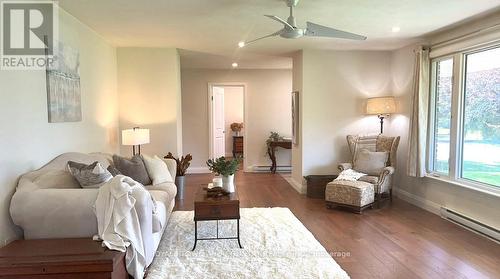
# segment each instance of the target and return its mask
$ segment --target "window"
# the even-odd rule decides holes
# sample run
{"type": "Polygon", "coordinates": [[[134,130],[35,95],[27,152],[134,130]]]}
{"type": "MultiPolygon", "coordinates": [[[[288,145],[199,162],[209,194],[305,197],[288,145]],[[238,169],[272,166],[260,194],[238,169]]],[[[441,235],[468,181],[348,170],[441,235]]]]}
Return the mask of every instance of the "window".
{"type": "Polygon", "coordinates": [[[435,108],[434,137],[435,145],[434,143],[433,158],[434,158],[433,165],[434,166],[433,170],[440,173],[448,173],[449,169],[450,132],[451,126],[451,106],[452,84],[453,63],[453,59],[448,59],[436,62],[435,79],[435,101],[436,99],[435,108]]]}
{"type": "Polygon", "coordinates": [[[471,180],[498,186],[500,186],[500,48],[497,48],[465,55],[465,67],[464,106],[462,146],[462,156],[461,177],[471,180]]]}
{"type": "Polygon", "coordinates": [[[429,148],[429,171],[437,175],[446,176],[451,179],[477,186],[487,186],[500,188],[500,46],[456,54],[443,58],[437,58],[432,61],[431,91],[432,95],[429,148]]]}

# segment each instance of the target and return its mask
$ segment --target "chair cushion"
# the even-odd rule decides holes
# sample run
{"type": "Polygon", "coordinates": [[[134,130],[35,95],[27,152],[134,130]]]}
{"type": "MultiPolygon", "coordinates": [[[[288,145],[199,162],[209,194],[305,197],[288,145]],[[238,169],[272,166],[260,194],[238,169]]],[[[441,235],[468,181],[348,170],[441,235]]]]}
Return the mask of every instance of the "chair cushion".
{"type": "Polygon", "coordinates": [[[336,203],[360,207],[370,204],[374,202],[374,185],[366,182],[360,181],[333,181],[327,184],[325,192],[325,197],[326,201],[334,202],[336,203]]]}
{"type": "Polygon", "coordinates": [[[379,178],[378,176],[370,176],[366,175],[368,176],[363,176],[358,179],[360,181],[367,182],[373,184],[378,184],[379,178]]]}
{"type": "Polygon", "coordinates": [[[378,176],[386,165],[388,158],[388,152],[374,152],[364,149],[357,152],[354,162],[353,169],[359,172],[364,173],[369,175],[373,175],[378,176]]]}

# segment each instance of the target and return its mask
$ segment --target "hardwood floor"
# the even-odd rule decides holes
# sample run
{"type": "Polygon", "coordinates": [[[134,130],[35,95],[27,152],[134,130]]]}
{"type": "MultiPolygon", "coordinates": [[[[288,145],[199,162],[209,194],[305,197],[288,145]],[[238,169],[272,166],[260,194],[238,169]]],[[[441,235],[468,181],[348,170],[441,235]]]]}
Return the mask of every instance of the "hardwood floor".
{"type": "MultiPolygon", "coordinates": [[[[240,199],[241,207],[288,207],[296,216],[314,235],[325,248],[352,278],[500,278],[500,245],[464,229],[435,215],[396,198],[380,209],[368,209],[361,215],[339,210],[328,210],[322,199],[311,199],[297,193],[280,175],[238,172],[236,176],[236,185],[240,199]],[[340,252],[348,255],[343,257],[340,252]]],[[[210,182],[212,175],[207,174],[187,175],[185,200],[177,203],[175,210],[193,210],[193,200],[195,192],[201,184],[210,182]]]]}

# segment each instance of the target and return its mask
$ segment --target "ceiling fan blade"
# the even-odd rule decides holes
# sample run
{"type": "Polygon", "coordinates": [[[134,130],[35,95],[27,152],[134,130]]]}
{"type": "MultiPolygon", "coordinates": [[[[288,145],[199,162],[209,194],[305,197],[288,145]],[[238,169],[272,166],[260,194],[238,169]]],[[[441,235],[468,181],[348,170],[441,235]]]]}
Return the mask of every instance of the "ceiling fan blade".
{"type": "Polygon", "coordinates": [[[327,37],[347,39],[356,40],[366,40],[367,38],[368,37],[364,36],[344,31],[339,30],[324,26],[309,22],[307,22],[307,28],[305,34],[306,36],[327,37]]]}
{"type": "Polygon", "coordinates": [[[274,33],[261,37],[248,41],[244,42],[243,46],[240,47],[242,47],[255,42],[259,40],[264,39],[269,37],[273,37],[279,35],[284,30],[282,29],[274,33]]]}
{"type": "Polygon", "coordinates": [[[291,29],[293,29],[295,28],[286,21],[276,16],[272,15],[264,15],[267,17],[274,20],[279,22],[283,24],[291,29]]]}

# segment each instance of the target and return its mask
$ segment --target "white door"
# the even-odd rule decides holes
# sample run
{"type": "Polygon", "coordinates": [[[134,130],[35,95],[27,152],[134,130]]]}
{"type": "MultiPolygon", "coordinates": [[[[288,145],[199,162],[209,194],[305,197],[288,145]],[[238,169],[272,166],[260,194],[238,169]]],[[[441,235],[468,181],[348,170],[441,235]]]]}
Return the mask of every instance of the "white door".
{"type": "Polygon", "coordinates": [[[225,155],[225,130],[224,107],[224,87],[212,87],[212,123],[213,131],[212,129],[213,141],[213,153],[214,159],[225,155]]]}

